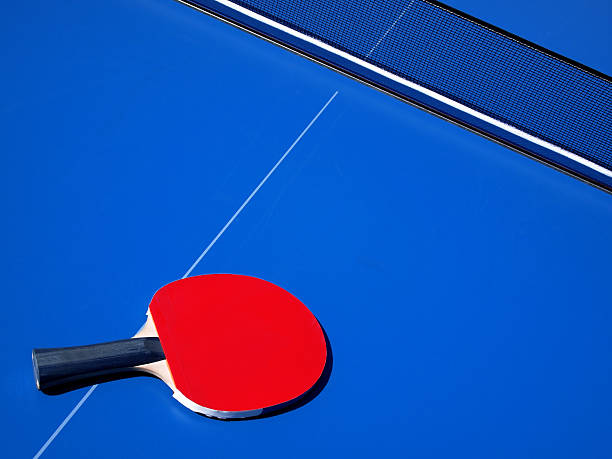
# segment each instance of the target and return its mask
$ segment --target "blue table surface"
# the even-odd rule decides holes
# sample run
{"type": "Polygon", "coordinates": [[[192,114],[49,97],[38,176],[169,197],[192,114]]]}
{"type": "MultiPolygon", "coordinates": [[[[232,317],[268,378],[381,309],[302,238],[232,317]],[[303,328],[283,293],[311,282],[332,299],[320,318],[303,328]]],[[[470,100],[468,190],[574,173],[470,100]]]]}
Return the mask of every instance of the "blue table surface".
{"type": "MultiPolygon", "coordinates": [[[[35,389],[30,360],[32,347],[75,345],[129,337],[144,320],[148,301],[157,287],[181,277],[336,90],[336,97],[192,273],[230,272],[256,275],[281,285],[301,298],[322,322],[331,341],[335,361],[329,383],[317,398],[299,409],[267,419],[227,423],[198,416],[176,403],[167,387],[153,378],[136,378],[99,385],[43,453],[43,457],[293,457],[400,456],[426,458],[612,457],[612,302],[610,298],[612,196],[171,0],[111,0],[103,2],[5,2],[0,30],[3,47],[0,113],[2,161],[0,172],[3,254],[2,277],[1,390],[5,414],[0,421],[3,448],[9,458],[34,456],[87,391],[48,397],[35,389]]],[[[478,0],[453,0],[452,5],[611,75],[612,7],[608,0],[586,2],[517,0],[511,4],[478,0]]]]}

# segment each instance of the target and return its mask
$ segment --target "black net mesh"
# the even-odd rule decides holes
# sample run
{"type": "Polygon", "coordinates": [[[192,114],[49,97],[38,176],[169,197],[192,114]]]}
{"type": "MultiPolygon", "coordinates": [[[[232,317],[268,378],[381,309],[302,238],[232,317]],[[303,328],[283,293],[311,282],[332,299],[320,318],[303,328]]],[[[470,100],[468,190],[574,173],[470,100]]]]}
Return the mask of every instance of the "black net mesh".
{"type": "Polygon", "coordinates": [[[290,2],[267,0],[235,0],[237,4],[328,44],[521,130],[586,158],[600,165],[612,170],[612,83],[609,78],[533,47],[526,43],[455,12],[440,4],[423,0],[350,1],[294,0],[290,2]]]}

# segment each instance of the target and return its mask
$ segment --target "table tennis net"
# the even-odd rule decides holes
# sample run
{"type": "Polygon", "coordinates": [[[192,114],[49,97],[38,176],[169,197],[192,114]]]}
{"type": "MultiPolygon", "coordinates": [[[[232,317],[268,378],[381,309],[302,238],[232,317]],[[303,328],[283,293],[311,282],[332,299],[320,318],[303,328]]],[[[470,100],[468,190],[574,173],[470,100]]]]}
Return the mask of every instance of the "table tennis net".
{"type": "MultiPolygon", "coordinates": [[[[598,169],[597,176],[612,170],[612,79],[608,76],[551,52],[437,2],[429,0],[346,1],[304,0],[283,1],[265,0],[236,0],[231,2],[193,1],[207,9],[215,3],[235,5],[271,21],[261,27],[264,34],[274,35],[269,24],[279,24],[394,75],[425,88],[512,128],[542,141],[553,146],[567,158],[576,155],[580,161],[579,168],[598,169]]],[[[296,40],[290,45],[316,57],[317,52],[308,49],[296,40]]],[[[327,63],[335,59],[328,54],[327,63]]]]}

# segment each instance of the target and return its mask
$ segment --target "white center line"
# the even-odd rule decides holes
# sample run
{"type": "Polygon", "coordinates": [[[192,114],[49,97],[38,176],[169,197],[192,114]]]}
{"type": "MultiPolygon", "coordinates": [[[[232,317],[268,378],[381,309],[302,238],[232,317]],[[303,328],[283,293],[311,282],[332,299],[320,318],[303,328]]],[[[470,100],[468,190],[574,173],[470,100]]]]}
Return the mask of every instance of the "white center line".
{"type": "Polygon", "coordinates": [[[414,2],[414,0],[410,0],[412,1],[405,7],[401,13],[395,20],[392,24],[385,32],[380,38],[374,46],[368,53],[365,57],[369,57],[380,44],[388,34],[396,25],[406,12],[412,5],[414,2]]]}
{"type": "MultiPolygon", "coordinates": [[[[214,245],[258,192],[289,154],[338,94],[336,90],[333,94],[303,130],[272,168],[260,182],[209,244],[182,277],[183,279],[189,276],[214,245]]],[[[81,407],[94,390],[99,386],[96,384],[90,388],[64,420],[58,427],[36,454],[33,459],[38,459],[81,407]]],[[[413,4],[415,0],[412,0],[385,32],[365,57],[370,56],[413,4]]]]}
{"type": "Polygon", "coordinates": [[[241,205],[234,214],[200,255],[184,275],[183,278],[189,277],[189,275],[207,253],[238,216],[255,195],[280,165],[301,139],[307,132],[337,95],[338,91],[335,92],[295,140],[273,167],[241,205]]]}
{"type": "MultiPolygon", "coordinates": [[[[187,271],[182,278],[186,278],[201,261],[217,241],[233,222],[275,171],[281,164],[289,154],[338,94],[336,90],[334,93],[294,141],[277,162],[261,181],[210,243],[204,250],[187,271]]],[[[38,459],[53,441],[98,386],[97,384],[92,386],[76,405],[72,410],[35,455],[32,459],[38,459]]]]}
{"type": "Polygon", "coordinates": [[[32,459],[38,459],[61,431],[74,415],[80,408],[86,400],[91,394],[98,386],[97,384],[92,386],[76,405],[60,425],[56,429],[53,433],[45,443],[36,454],[32,459]]]}

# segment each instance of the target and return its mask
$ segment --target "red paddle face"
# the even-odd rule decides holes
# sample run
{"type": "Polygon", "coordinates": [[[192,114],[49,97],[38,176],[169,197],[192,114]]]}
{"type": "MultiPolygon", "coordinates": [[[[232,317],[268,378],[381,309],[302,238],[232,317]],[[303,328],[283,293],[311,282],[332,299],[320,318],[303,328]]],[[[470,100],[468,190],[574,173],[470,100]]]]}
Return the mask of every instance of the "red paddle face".
{"type": "Polygon", "coordinates": [[[234,412],[264,409],[296,399],[310,389],[321,376],[326,362],[327,352],[324,334],[314,315],[295,297],[281,288],[263,280],[247,276],[226,274],[215,274],[187,278],[167,284],[155,294],[150,304],[150,309],[176,388],[193,403],[211,410],[234,412]]]}

